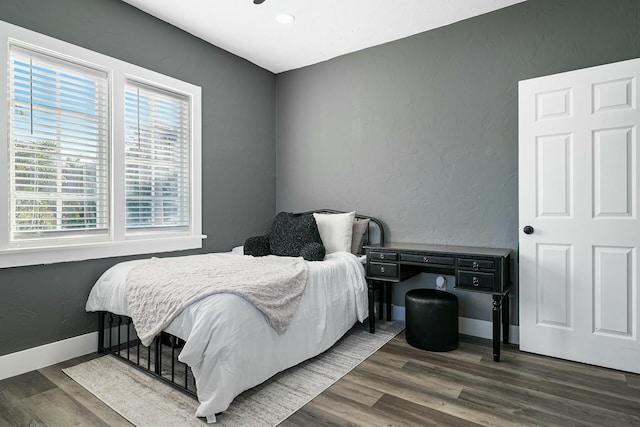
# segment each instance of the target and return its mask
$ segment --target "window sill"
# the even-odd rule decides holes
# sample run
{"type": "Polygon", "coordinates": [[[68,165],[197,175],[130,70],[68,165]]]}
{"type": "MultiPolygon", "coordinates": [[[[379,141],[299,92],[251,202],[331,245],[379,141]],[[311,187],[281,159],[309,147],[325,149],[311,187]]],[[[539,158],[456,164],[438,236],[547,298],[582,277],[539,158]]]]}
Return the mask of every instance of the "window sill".
{"type": "Polygon", "coordinates": [[[168,237],[138,240],[131,240],[112,242],[91,243],[41,248],[29,248],[9,249],[0,251],[0,268],[4,268],[78,261],[115,257],[178,251],[192,249],[202,249],[202,240],[207,237],[203,235],[191,236],[168,237]]]}

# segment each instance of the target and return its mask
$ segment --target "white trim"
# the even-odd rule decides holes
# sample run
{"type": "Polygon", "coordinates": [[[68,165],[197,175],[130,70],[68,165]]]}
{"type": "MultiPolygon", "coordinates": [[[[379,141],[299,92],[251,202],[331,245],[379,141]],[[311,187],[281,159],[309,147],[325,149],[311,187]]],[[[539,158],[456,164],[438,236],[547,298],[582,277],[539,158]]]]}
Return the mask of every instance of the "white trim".
{"type": "Polygon", "coordinates": [[[77,357],[97,351],[98,337],[98,331],[86,334],[9,354],[0,357],[0,380],[35,370],[77,357]]]}
{"type": "Polygon", "coordinates": [[[202,240],[207,236],[198,235],[194,236],[184,236],[107,242],[60,247],[38,248],[25,248],[0,251],[0,268],[33,265],[106,258],[113,257],[176,251],[200,248],[202,247],[202,240]]]}
{"type": "MultiPolygon", "coordinates": [[[[493,333],[492,322],[476,319],[461,317],[459,317],[459,333],[462,334],[488,339],[492,339],[493,333]]],[[[405,307],[401,306],[392,305],[392,320],[406,320],[405,307]]],[[[519,344],[519,327],[516,325],[510,325],[509,332],[509,342],[512,344],[519,344]]]]}
{"type": "MultiPolygon", "coordinates": [[[[92,353],[97,351],[98,341],[98,331],[82,335],[8,354],[0,357],[0,380],[32,371],[77,357],[92,353]]],[[[123,324],[118,328],[111,328],[111,339],[109,342],[118,342],[118,333],[120,333],[120,344],[125,343],[128,337],[132,339],[136,337],[135,332],[133,338],[127,335],[127,325],[123,324]]],[[[105,330],[106,335],[109,330],[105,330]]]]}

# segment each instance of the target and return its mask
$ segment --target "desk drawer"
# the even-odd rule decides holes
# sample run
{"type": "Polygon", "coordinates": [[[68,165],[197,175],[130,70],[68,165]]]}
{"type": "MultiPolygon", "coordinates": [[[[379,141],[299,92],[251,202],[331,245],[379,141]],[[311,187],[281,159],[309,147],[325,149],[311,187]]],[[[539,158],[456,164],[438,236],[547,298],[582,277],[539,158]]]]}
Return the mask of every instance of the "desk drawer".
{"type": "Polygon", "coordinates": [[[470,271],[459,271],[457,273],[456,287],[465,288],[477,289],[489,291],[493,291],[495,283],[495,274],[489,273],[470,271]]]}
{"type": "Polygon", "coordinates": [[[372,251],[371,253],[370,251],[370,258],[373,260],[380,260],[397,261],[398,257],[398,254],[394,252],[376,252],[372,251]]]}
{"type": "Polygon", "coordinates": [[[448,265],[455,266],[455,258],[446,256],[436,256],[420,254],[415,254],[401,253],[401,261],[405,261],[419,263],[427,264],[448,265]]]}
{"type": "Polygon", "coordinates": [[[480,269],[495,269],[495,264],[494,260],[486,260],[467,258],[458,258],[458,267],[477,271],[480,269]]]}
{"type": "Polygon", "coordinates": [[[396,278],[398,275],[398,265],[390,263],[370,262],[369,265],[369,275],[372,276],[385,277],[396,278]]]}

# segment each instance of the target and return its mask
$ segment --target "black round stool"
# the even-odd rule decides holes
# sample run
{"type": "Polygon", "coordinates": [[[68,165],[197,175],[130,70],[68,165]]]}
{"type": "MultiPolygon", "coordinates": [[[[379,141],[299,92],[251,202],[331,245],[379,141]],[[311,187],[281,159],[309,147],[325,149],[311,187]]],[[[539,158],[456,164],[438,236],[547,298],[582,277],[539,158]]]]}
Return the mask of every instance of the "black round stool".
{"type": "Polygon", "coordinates": [[[443,291],[432,289],[415,289],[406,293],[405,299],[406,317],[406,339],[409,344],[417,348],[430,351],[449,351],[458,348],[458,298],[453,294],[443,291]]]}

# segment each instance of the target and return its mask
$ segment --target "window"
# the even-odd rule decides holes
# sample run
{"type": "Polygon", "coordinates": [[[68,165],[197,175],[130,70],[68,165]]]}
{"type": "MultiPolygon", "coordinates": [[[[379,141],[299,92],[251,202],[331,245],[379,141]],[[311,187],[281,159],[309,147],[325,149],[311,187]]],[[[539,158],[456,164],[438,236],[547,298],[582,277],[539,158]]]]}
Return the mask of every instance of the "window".
{"type": "Polygon", "coordinates": [[[9,61],[10,89],[9,104],[9,131],[10,221],[11,242],[26,239],[42,239],[66,235],[93,232],[107,233],[109,229],[108,158],[108,129],[107,72],[95,70],[14,46],[10,46],[9,61]]]}
{"type": "Polygon", "coordinates": [[[0,156],[0,268],[5,267],[198,248],[202,247],[201,222],[201,101],[200,88],[185,82],[20,28],[0,21],[0,62],[4,62],[7,73],[0,74],[0,92],[8,93],[8,103],[0,103],[0,149],[8,156],[0,156]]]}
{"type": "Polygon", "coordinates": [[[128,80],[125,91],[125,152],[126,226],[128,230],[175,227],[182,229],[189,226],[189,105],[184,96],[134,82],[128,80]]]}

